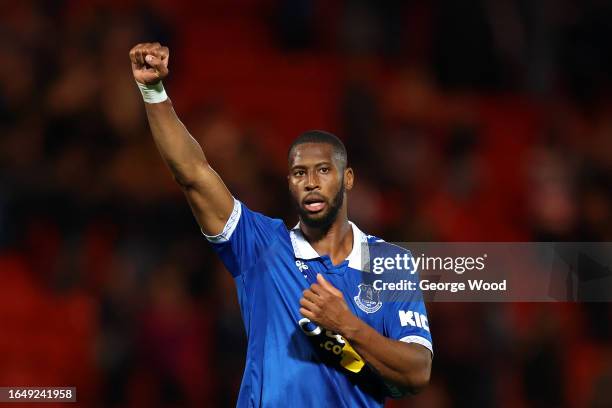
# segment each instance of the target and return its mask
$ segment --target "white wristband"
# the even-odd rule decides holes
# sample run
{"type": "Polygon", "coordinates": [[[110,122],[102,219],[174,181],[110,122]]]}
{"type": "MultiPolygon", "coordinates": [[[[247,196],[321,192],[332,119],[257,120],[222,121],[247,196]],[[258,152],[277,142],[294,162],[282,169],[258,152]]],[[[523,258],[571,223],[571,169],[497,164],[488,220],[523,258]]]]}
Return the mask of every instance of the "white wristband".
{"type": "Polygon", "coordinates": [[[168,97],[161,81],[155,84],[151,85],[147,85],[136,81],[139,88],[143,97],[144,102],[152,104],[162,102],[168,99],[168,97]]]}

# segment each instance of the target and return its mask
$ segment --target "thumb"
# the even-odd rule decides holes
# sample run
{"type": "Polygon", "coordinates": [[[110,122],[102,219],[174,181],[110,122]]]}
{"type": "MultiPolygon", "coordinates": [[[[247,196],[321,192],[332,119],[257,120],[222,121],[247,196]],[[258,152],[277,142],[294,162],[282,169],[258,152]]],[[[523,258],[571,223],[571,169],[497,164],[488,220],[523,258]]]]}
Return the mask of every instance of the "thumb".
{"type": "Polygon", "coordinates": [[[317,280],[320,285],[326,288],[329,288],[329,284],[327,280],[325,279],[321,273],[318,273],[316,277],[317,277],[317,280]]]}
{"type": "Polygon", "coordinates": [[[161,78],[165,77],[168,73],[168,69],[166,65],[162,59],[156,56],[150,54],[145,57],[145,62],[158,73],[160,78],[161,78]]]}
{"type": "Polygon", "coordinates": [[[327,290],[333,294],[337,296],[342,296],[342,293],[323,277],[323,275],[319,273],[318,275],[317,273],[317,280],[320,285],[327,290]]]}

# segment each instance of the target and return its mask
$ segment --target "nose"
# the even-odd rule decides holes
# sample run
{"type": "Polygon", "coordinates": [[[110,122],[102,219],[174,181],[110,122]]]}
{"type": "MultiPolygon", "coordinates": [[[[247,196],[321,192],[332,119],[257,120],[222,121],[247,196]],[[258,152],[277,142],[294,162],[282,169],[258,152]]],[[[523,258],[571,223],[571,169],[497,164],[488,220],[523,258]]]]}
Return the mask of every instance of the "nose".
{"type": "Polygon", "coordinates": [[[305,187],[307,191],[312,191],[320,188],[319,181],[318,177],[315,171],[311,171],[313,172],[308,172],[308,176],[307,181],[305,187]]]}

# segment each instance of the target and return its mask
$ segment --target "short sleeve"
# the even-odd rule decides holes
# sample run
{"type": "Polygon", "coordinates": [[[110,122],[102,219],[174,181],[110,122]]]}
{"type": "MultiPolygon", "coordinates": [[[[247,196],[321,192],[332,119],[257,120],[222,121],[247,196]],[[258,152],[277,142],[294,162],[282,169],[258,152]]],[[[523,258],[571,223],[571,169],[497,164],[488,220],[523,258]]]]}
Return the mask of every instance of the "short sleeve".
{"type": "Polygon", "coordinates": [[[432,339],[425,305],[422,300],[417,302],[392,302],[386,305],[385,322],[385,330],[390,338],[408,343],[417,343],[427,348],[433,353],[432,339]]]}
{"type": "MultiPolygon", "coordinates": [[[[413,285],[411,290],[405,290],[397,291],[385,297],[384,308],[384,329],[387,337],[400,341],[408,343],[417,343],[427,348],[433,353],[433,349],[431,332],[425,304],[419,286],[419,277],[415,270],[414,272],[407,275],[405,271],[401,277],[408,281],[413,285]]],[[[408,250],[408,256],[412,256],[408,250]]]]}
{"type": "Polygon", "coordinates": [[[214,236],[204,235],[211,244],[213,248],[219,255],[222,261],[231,274],[235,277],[245,274],[254,266],[266,250],[279,236],[285,228],[284,224],[281,220],[273,219],[251,210],[238,200],[234,199],[234,207],[222,232],[214,236]]]}

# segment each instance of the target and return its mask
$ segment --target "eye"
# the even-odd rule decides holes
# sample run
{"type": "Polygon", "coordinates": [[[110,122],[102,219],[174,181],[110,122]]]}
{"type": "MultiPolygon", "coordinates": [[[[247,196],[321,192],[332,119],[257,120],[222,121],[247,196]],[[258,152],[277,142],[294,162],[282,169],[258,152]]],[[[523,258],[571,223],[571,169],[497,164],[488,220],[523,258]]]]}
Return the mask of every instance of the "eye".
{"type": "Polygon", "coordinates": [[[329,167],[323,167],[318,170],[323,174],[325,174],[329,173],[330,169],[329,167]]]}
{"type": "Polygon", "coordinates": [[[294,171],[294,176],[299,177],[303,176],[305,173],[305,171],[303,170],[298,170],[294,171]]]}

